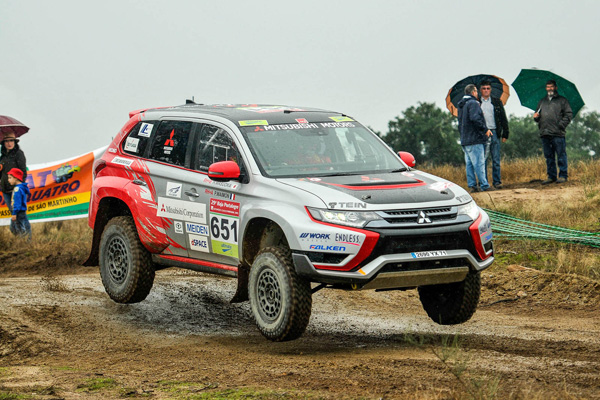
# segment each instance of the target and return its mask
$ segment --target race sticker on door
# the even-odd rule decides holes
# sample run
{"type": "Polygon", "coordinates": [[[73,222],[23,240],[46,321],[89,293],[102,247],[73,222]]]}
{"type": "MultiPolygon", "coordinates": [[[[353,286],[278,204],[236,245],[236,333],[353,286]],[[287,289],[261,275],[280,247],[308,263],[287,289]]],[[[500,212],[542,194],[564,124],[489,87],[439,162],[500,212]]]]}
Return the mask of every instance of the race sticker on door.
{"type": "Polygon", "coordinates": [[[194,222],[202,224],[206,224],[206,204],[203,204],[168,198],[158,197],[157,212],[157,216],[162,217],[187,221],[194,222]]]}
{"type": "Polygon", "coordinates": [[[440,250],[438,251],[430,251],[416,252],[412,252],[411,255],[414,258],[426,258],[435,257],[446,256],[447,252],[444,250],[440,250]]]}

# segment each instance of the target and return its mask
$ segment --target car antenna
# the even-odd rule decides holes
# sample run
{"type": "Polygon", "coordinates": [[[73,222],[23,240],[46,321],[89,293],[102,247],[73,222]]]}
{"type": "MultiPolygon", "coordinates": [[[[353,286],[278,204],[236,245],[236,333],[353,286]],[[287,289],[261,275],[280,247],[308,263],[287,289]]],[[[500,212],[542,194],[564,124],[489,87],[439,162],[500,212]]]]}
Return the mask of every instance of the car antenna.
{"type": "Polygon", "coordinates": [[[196,104],[194,100],[194,96],[193,95],[191,99],[186,99],[186,104],[196,104]]]}

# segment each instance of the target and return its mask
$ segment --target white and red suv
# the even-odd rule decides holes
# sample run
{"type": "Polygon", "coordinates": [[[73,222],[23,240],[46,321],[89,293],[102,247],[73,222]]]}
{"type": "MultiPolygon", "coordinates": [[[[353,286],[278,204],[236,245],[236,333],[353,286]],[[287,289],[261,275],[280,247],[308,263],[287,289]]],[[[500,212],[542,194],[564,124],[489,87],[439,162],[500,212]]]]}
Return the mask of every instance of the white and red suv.
{"type": "Polygon", "coordinates": [[[494,262],[490,219],[465,190],[455,184],[412,168],[415,161],[409,153],[396,154],[377,135],[347,115],[318,109],[263,105],[201,105],[193,103],[175,107],[143,110],[131,113],[129,120],[95,166],[88,224],[94,229],[92,249],[86,265],[100,265],[101,278],[109,296],[118,303],[132,303],[144,300],[152,286],[156,269],[179,267],[237,278],[239,287],[232,301],[249,300],[258,328],[265,337],[279,341],[295,339],[303,333],[310,319],[312,293],[323,288],[351,290],[377,289],[394,290],[418,289],[422,305],[432,320],[443,325],[466,322],[476,310],[480,291],[480,272],[494,262]]]}

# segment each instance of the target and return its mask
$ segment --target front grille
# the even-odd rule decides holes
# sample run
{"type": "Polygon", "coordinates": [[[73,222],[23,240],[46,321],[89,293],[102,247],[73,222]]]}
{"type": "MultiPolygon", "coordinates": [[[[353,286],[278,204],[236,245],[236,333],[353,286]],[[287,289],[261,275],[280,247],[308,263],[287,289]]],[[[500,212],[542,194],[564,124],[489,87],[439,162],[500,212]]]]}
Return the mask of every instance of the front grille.
{"type": "Polygon", "coordinates": [[[456,220],[457,214],[457,209],[452,207],[445,207],[443,208],[417,209],[405,210],[399,210],[385,211],[380,214],[388,223],[396,225],[401,224],[414,224],[419,223],[419,218],[420,220],[422,211],[431,223],[456,220]]]}

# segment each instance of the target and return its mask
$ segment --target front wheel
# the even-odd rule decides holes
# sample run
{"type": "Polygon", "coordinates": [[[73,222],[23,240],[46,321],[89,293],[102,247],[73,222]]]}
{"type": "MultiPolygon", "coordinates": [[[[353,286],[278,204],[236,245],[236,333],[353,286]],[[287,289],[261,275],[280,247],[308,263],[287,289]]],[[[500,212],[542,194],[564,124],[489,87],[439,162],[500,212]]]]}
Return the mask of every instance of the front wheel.
{"type": "Polygon", "coordinates": [[[446,284],[423,286],[418,287],[420,299],[424,309],[432,320],[437,323],[443,325],[451,325],[463,323],[470,319],[475,312],[478,304],[481,288],[480,273],[475,271],[470,271],[464,280],[460,282],[446,284]]]}
{"type": "Polygon", "coordinates": [[[155,273],[150,253],[144,247],[139,239],[134,221],[130,216],[120,216],[112,219],[108,222],[101,236],[99,259],[101,278],[106,291],[112,300],[119,303],[135,303],[144,300],[147,296],[153,284],[155,273]]]}
{"type": "Polygon", "coordinates": [[[249,276],[249,297],[253,314],[258,328],[265,337],[274,341],[286,341],[295,339],[301,336],[307,327],[310,318],[312,302],[310,282],[297,275],[293,265],[289,249],[274,247],[267,247],[259,252],[252,265],[249,276]]]}

